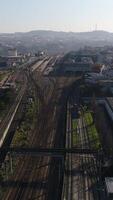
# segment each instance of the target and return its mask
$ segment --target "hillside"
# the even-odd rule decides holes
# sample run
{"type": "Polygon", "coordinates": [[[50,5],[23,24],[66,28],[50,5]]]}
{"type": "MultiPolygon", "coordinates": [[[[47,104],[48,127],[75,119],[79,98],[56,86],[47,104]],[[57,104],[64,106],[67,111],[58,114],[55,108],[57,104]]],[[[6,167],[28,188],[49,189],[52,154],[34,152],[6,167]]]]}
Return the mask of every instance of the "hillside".
{"type": "Polygon", "coordinates": [[[81,32],[61,32],[51,31],[39,30],[35,30],[37,31],[32,31],[24,33],[20,33],[0,34],[0,44],[2,44],[4,46],[11,46],[15,47],[21,52],[27,52],[31,51],[36,52],[39,50],[43,50],[47,49],[48,52],[53,54],[58,53],[65,53],[72,50],[77,50],[80,48],[86,46],[84,45],[94,46],[98,46],[113,45],[113,33],[111,33],[104,31],[81,32]]]}

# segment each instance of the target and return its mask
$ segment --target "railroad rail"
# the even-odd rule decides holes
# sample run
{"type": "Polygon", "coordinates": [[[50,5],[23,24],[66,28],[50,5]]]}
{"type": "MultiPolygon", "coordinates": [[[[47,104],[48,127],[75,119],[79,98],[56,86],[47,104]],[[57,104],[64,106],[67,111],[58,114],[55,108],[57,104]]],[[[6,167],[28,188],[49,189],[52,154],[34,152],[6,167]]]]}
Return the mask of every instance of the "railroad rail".
{"type": "MultiPolygon", "coordinates": [[[[58,190],[61,177],[60,175],[62,170],[60,169],[61,165],[60,163],[62,163],[60,158],[56,158],[56,164],[51,160],[53,159],[49,156],[41,156],[44,154],[41,154],[37,159],[37,154],[30,154],[30,152],[26,153],[28,154],[24,154],[24,156],[20,154],[20,156],[17,160],[18,163],[13,175],[9,177],[9,181],[7,185],[6,192],[4,195],[3,200],[14,200],[19,199],[23,200],[30,199],[40,199],[38,200],[45,199],[50,199],[48,196],[53,183],[52,175],[58,179],[58,182],[54,180],[55,183],[57,183],[57,187],[55,184],[54,193],[50,195],[52,195],[52,199],[56,199],[57,192],[58,190]],[[10,185],[11,181],[13,183],[17,183],[15,187],[14,188],[12,183],[12,185],[10,185]],[[36,181],[38,185],[34,189],[34,183],[36,183],[36,181]],[[57,175],[53,175],[55,170],[57,175]]],[[[32,131],[29,135],[30,138],[29,145],[33,150],[36,147],[43,150],[43,146],[46,150],[53,148],[55,142],[56,132],[56,126],[57,126],[56,122],[57,112],[59,112],[58,107],[56,110],[56,106],[55,103],[56,99],[60,98],[60,96],[58,96],[60,91],[56,89],[60,86],[56,84],[55,83],[55,88],[52,93],[51,97],[46,105],[40,106],[40,109],[38,113],[37,111],[37,117],[32,131]]],[[[7,147],[6,149],[1,149],[1,155],[3,151],[8,151],[7,147]]],[[[37,94],[37,90],[33,91],[37,94]]],[[[23,149],[21,147],[19,151],[23,149]]],[[[38,98],[37,100],[40,98],[36,96],[38,98]]]]}
{"type": "Polygon", "coordinates": [[[67,108],[67,123],[66,136],[67,134],[66,147],[72,147],[70,148],[64,148],[67,152],[68,158],[67,162],[65,164],[67,167],[66,173],[64,179],[64,183],[62,196],[62,200],[69,200],[73,199],[82,200],[95,200],[99,199],[99,195],[98,192],[95,187],[99,180],[98,170],[97,166],[97,162],[102,159],[102,150],[92,149],[91,142],[89,137],[88,128],[87,124],[84,118],[84,114],[82,110],[81,111],[81,115],[78,116],[73,118],[76,119],[76,128],[73,129],[73,126],[72,109],[76,103],[79,109],[81,109],[81,107],[78,100],[79,94],[78,96],[79,91],[75,92],[73,90],[73,96],[70,96],[68,101],[67,108]],[[69,140],[71,142],[71,146],[69,142],[69,140]]]}
{"type": "Polygon", "coordinates": [[[1,148],[7,135],[9,131],[15,117],[21,103],[27,87],[27,80],[26,78],[22,88],[21,89],[15,100],[13,105],[11,107],[8,113],[5,118],[0,125],[0,146],[1,148]]]}

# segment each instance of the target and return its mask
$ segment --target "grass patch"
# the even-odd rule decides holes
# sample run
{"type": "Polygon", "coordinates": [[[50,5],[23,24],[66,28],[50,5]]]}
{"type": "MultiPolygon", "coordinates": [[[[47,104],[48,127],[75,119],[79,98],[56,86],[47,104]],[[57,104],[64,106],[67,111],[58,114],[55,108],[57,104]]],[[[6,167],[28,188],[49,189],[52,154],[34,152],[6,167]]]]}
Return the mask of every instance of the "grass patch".
{"type": "Polygon", "coordinates": [[[94,148],[99,149],[101,145],[100,146],[99,136],[97,130],[95,126],[91,112],[86,112],[84,115],[85,122],[87,127],[88,137],[89,135],[89,141],[92,148],[94,148]]]}
{"type": "Polygon", "coordinates": [[[91,125],[93,123],[93,119],[91,113],[90,112],[86,112],[84,115],[85,121],[87,125],[91,125]]]}
{"type": "Polygon", "coordinates": [[[28,104],[26,114],[25,112],[24,120],[21,124],[17,129],[15,134],[13,138],[12,144],[15,146],[15,145],[22,146],[27,146],[29,145],[29,141],[28,136],[32,129],[34,124],[36,109],[34,102],[35,101],[31,102],[32,103],[28,104]]]}
{"type": "Polygon", "coordinates": [[[6,77],[8,73],[6,72],[2,72],[4,73],[0,73],[0,82],[6,77]]]}
{"type": "Polygon", "coordinates": [[[12,104],[13,101],[14,103],[15,93],[13,89],[6,89],[3,91],[2,92],[0,95],[0,117],[1,119],[5,116],[3,115],[7,115],[6,114],[10,108],[10,107],[12,104]]]}

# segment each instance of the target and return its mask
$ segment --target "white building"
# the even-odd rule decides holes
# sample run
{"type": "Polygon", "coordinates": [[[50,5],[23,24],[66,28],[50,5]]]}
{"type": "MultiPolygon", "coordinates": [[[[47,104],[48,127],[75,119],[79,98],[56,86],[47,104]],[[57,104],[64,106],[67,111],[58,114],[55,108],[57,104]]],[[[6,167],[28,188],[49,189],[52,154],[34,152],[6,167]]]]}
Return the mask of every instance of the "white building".
{"type": "Polygon", "coordinates": [[[113,198],[113,177],[106,177],[105,180],[106,189],[107,195],[107,199],[110,200],[111,199],[112,200],[113,198]]]}
{"type": "Polygon", "coordinates": [[[17,49],[13,48],[9,48],[11,49],[8,49],[8,56],[12,56],[10,57],[14,56],[12,57],[17,57],[17,49]]]}

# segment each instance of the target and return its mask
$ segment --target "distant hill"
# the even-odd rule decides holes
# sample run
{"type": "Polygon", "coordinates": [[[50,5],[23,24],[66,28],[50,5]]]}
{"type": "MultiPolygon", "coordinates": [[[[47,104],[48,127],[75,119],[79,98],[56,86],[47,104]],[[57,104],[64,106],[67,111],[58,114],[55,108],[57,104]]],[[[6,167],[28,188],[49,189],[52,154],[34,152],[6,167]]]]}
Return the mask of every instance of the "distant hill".
{"type": "Polygon", "coordinates": [[[100,46],[113,45],[113,33],[111,33],[104,31],[81,32],[62,32],[52,31],[38,30],[34,30],[36,31],[32,31],[23,33],[19,32],[10,34],[0,34],[0,44],[2,44],[4,46],[11,46],[15,47],[21,52],[27,52],[31,51],[36,52],[39,50],[46,50],[50,53],[52,54],[59,53],[65,53],[72,50],[78,50],[78,49],[87,45],[88,46],[100,46]]]}

